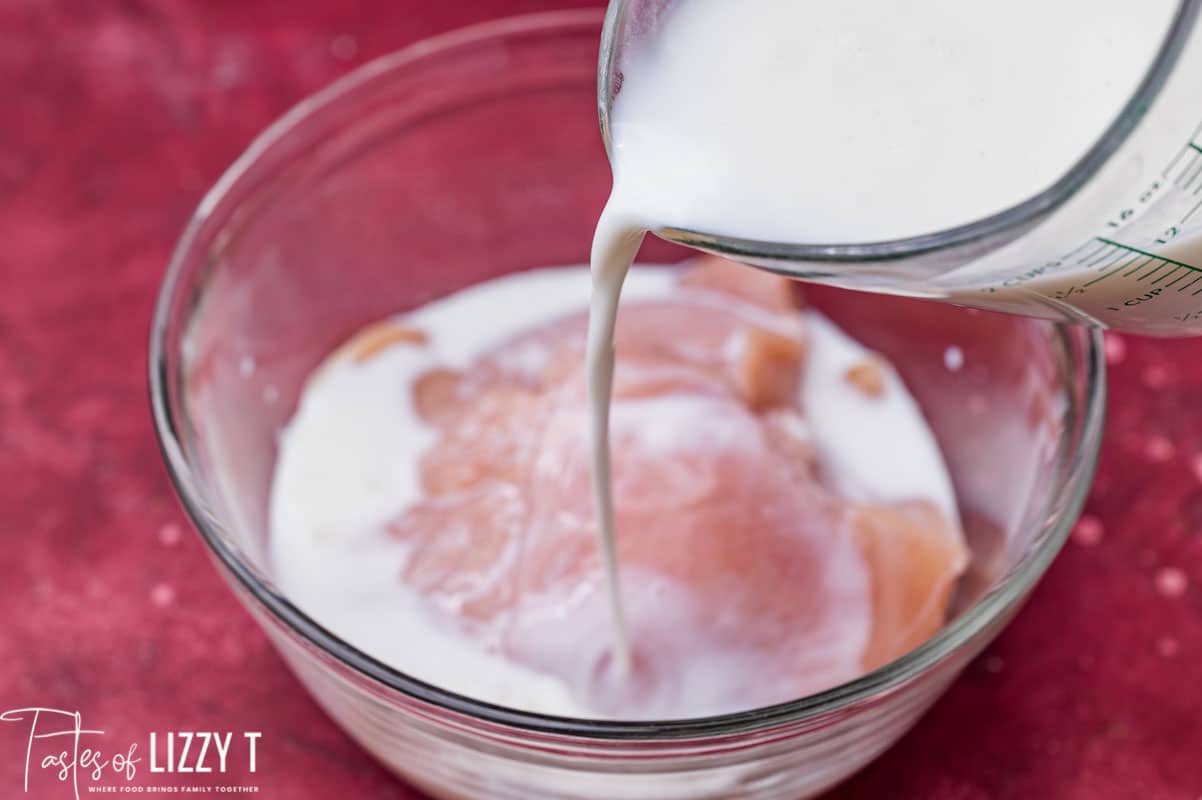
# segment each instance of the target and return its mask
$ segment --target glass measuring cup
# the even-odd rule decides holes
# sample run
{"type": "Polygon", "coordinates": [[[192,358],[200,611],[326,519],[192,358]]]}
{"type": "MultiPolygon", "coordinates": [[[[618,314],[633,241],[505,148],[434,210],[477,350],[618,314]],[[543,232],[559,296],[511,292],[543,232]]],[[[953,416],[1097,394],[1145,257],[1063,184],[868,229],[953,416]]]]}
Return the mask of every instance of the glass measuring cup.
{"type": "MultiPolygon", "coordinates": [[[[1086,154],[1047,189],[1015,206],[967,224],[934,233],[887,241],[844,243],[769,242],[676,227],[654,229],[661,238],[730,257],[771,271],[843,287],[944,299],[958,304],[1089,323],[1147,334],[1182,335],[1202,333],[1202,105],[1202,32],[1195,23],[1202,0],[1181,0],[1160,49],[1134,94],[1086,154]]],[[[620,90],[631,51],[654,34],[658,22],[677,0],[612,0],[604,23],[599,70],[598,101],[602,132],[612,159],[611,110],[620,90]]]]}

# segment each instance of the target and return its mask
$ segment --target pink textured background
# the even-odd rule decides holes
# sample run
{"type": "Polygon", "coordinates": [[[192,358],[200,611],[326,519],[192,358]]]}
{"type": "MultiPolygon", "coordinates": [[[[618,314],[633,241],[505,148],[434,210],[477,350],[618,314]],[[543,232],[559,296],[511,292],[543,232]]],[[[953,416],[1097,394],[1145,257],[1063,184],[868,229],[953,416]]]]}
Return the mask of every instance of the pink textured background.
{"type": "MultiPolygon", "coordinates": [[[[417,798],[364,756],[315,707],[223,586],[172,497],[151,432],[145,389],[145,344],[154,294],[174,239],[206,187],[262,127],[297,100],[362,62],[425,36],[484,18],[562,5],[534,0],[259,2],[252,0],[0,0],[0,535],[0,711],[34,704],[82,711],[86,725],[105,729],[104,747],[145,740],[151,730],[261,730],[257,775],[246,775],[244,759],[231,756],[232,774],[214,778],[139,776],[137,783],[257,783],[268,798],[417,798]]],[[[1108,346],[1113,392],[1103,463],[1081,525],[1019,619],[901,744],[833,795],[838,798],[968,800],[1033,798],[1199,800],[1202,788],[1202,342],[1163,342],[1111,337],[1108,346]]],[[[0,798],[20,796],[26,729],[0,722],[0,798]]],[[[68,797],[69,788],[44,781],[31,784],[30,797],[68,797]]]]}

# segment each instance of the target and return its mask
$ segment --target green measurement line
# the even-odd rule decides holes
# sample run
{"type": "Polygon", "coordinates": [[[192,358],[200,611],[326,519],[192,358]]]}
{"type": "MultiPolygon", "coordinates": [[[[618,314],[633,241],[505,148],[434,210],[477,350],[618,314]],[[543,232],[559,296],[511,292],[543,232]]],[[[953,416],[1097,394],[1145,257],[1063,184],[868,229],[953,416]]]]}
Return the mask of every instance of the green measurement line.
{"type": "MultiPolygon", "coordinates": [[[[1152,282],[1154,286],[1162,281],[1177,274],[1179,267],[1175,267],[1174,269],[1162,275],[1152,282]]],[[[1169,284],[1165,284],[1166,288],[1176,282],[1176,280],[1169,284]]],[[[1181,275],[1182,278],[1189,273],[1187,272],[1181,275]]]]}
{"type": "Polygon", "coordinates": [[[1156,263],[1156,259],[1151,257],[1145,257],[1141,259],[1137,256],[1133,262],[1128,262],[1128,265],[1132,267],[1122,275],[1124,277],[1128,277],[1136,273],[1150,263],[1156,263]]]}
{"type": "Polygon", "coordinates": [[[1202,146],[1197,145],[1193,142],[1189,142],[1188,147],[1202,154],[1202,146]]]}
{"type": "Polygon", "coordinates": [[[1142,255],[1184,268],[1195,272],[1202,273],[1202,268],[1161,256],[1127,245],[1101,237],[1094,237],[1099,241],[1118,248],[1142,255]]]}
{"type": "Polygon", "coordinates": [[[1082,288],[1086,288],[1105,279],[1130,265],[1130,261],[1122,261],[1119,265],[1107,271],[1102,273],[1097,277],[1083,284],[1082,283],[1082,288]]]}
{"type": "Polygon", "coordinates": [[[1138,275],[1135,279],[1141,281],[1149,278],[1170,264],[1168,263],[1164,263],[1147,272],[1142,275],[1138,275]]]}

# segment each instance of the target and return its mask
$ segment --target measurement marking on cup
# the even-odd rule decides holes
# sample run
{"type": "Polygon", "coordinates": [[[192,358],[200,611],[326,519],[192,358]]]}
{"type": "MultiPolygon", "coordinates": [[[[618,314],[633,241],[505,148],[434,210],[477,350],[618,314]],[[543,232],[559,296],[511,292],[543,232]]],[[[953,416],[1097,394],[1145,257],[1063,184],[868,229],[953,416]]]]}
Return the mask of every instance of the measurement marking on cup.
{"type": "Polygon", "coordinates": [[[1169,175],[1183,156],[1188,152],[1188,148],[1182,148],[1177,154],[1169,163],[1161,173],[1161,178],[1168,179],[1169,175]]]}
{"type": "MultiPolygon", "coordinates": [[[[1165,273],[1152,282],[1154,285],[1159,283],[1167,278],[1177,274],[1182,269],[1174,265],[1173,269],[1165,273]]],[[[1166,285],[1166,287],[1173,285],[1171,283],[1166,285]]]]}
{"type": "Polygon", "coordinates": [[[1095,278],[1082,284],[1082,288],[1086,288],[1107,278],[1119,271],[1130,265],[1130,261],[1123,261],[1117,266],[1104,272],[1095,278]]]}
{"type": "Polygon", "coordinates": [[[1182,292],[1192,286],[1200,280],[1202,280],[1202,276],[1197,276],[1191,281],[1183,286],[1178,288],[1178,292],[1182,292]]]}
{"type": "MultiPolygon", "coordinates": [[[[1062,260],[1068,260],[1072,258],[1081,251],[1086,249],[1092,244],[1096,243],[1096,240],[1091,239],[1084,242],[1079,246],[1065,255],[1062,260]]],[[[1095,250],[1091,252],[1097,252],[1096,248],[1095,250]]],[[[1089,258],[1087,256],[1082,258],[1089,258]]]]}
{"type": "Polygon", "coordinates": [[[1104,268],[1113,264],[1116,258],[1121,260],[1124,256],[1124,253],[1107,252],[1105,248],[1099,254],[1083,264],[1088,268],[1104,268]]]}
{"type": "Polygon", "coordinates": [[[1097,240],[1109,245],[1154,259],[1178,266],[1197,273],[1202,273],[1202,268],[1166,257],[1157,255],[1132,246],[1123,244],[1103,237],[1096,237],[1097,240]]]}
{"type": "MultiPolygon", "coordinates": [[[[1083,265],[1090,260],[1096,255],[1105,251],[1107,246],[1103,243],[1096,248],[1091,250],[1076,261],[1077,263],[1083,265]]],[[[1086,243],[1086,244],[1066,256],[1065,258],[1071,258],[1073,254],[1088,246],[1089,242],[1086,243]]],[[[1097,240],[1089,240],[1093,242],[1097,240]]]]}
{"type": "MultiPolygon", "coordinates": [[[[1094,236],[1054,260],[1007,280],[1003,287],[1033,281],[1037,291],[1044,291],[1040,285],[1047,278],[1065,270],[1063,277],[1082,281],[1069,286],[1058,282],[1043,292],[1058,300],[1066,300],[1110,279],[1117,279],[1131,295],[1118,306],[1104,306],[1111,312],[1179,295],[1202,296],[1202,267],[1102,236],[1094,236]],[[1140,284],[1147,291],[1135,297],[1135,284],[1140,284]]],[[[1162,180],[1153,181],[1134,203],[1118,211],[1106,224],[1118,236],[1127,235],[1157,249],[1183,236],[1193,236],[1199,229],[1185,226],[1202,217],[1202,125],[1200,122],[1187,141],[1183,142],[1161,174],[1162,180]],[[1148,233],[1156,224],[1160,212],[1150,210],[1160,205],[1163,200],[1167,208],[1188,208],[1172,226],[1158,232],[1148,233]],[[1150,226],[1139,215],[1145,210],[1152,214],[1150,226]]],[[[1191,313],[1190,321],[1202,319],[1202,308],[1191,313]]],[[[984,290],[993,293],[999,289],[990,287],[984,290]]]]}
{"type": "Polygon", "coordinates": [[[1142,281],[1151,277],[1161,270],[1170,265],[1170,263],[1163,263],[1158,266],[1154,266],[1154,268],[1142,274],[1136,276],[1136,280],[1142,281]]]}
{"type": "Polygon", "coordinates": [[[1202,173],[1202,157],[1195,155],[1188,168],[1184,170],[1179,178],[1178,183],[1179,187],[1186,190],[1193,188],[1197,193],[1197,189],[1202,187],[1194,187],[1202,173]],[[1187,173],[1192,173],[1187,177],[1187,173]]]}
{"type": "Polygon", "coordinates": [[[1171,160],[1162,173],[1162,177],[1167,178],[1180,161],[1191,149],[1202,154],[1202,145],[1198,145],[1195,140],[1202,134],[1202,122],[1200,122],[1190,136],[1185,146],[1180,149],[1175,157],[1171,160]]]}
{"type": "Polygon", "coordinates": [[[1202,201],[1199,201],[1182,219],[1182,223],[1188,222],[1190,218],[1194,216],[1202,207],[1202,201]]]}
{"type": "Polygon", "coordinates": [[[1179,188],[1189,190],[1202,174],[1202,146],[1190,140],[1181,148],[1162,173],[1162,177],[1167,179],[1171,178],[1172,183],[1179,188]]]}
{"type": "Polygon", "coordinates": [[[1133,262],[1126,262],[1126,266],[1132,267],[1124,273],[1122,277],[1129,277],[1136,272],[1148,264],[1152,263],[1153,259],[1144,257],[1146,258],[1141,259],[1137,256],[1133,262]]]}
{"type": "Polygon", "coordinates": [[[1200,154],[1188,147],[1184,147],[1180,152],[1179,156],[1172,162],[1172,166],[1167,170],[1165,177],[1169,177],[1169,173],[1175,173],[1171,179],[1173,183],[1179,186],[1185,182],[1185,175],[1191,170],[1198,159],[1200,154]]]}

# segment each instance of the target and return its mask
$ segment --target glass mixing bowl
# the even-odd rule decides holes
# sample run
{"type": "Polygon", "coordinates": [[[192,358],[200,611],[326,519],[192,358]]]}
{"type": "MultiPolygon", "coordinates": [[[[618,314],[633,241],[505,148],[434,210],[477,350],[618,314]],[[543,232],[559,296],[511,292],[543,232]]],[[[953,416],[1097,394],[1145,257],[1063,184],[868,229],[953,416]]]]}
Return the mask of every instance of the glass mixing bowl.
{"type": "MultiPolygon", "coordinates": [[[[788,798],[809,796],[844,778],[895,742],[1009,620],[1065,540],[1088,486],[1098,450],[1104,395],[1100,338],[1094,331],[907,300],[814,289],[809,298],[858,339],[892,359],[926,413],[950,465],[974,553],[974,566],[959,588],[953,618],[939,634],[907,655],[853,682],[787,703],[720,717],[633,723],[559,718],[493,706],[419,682],[354,648],[317,623],[276,587],[267,558],[267,503],[279,432],[293,413],[303,379],[333,347],[367,323],[497,275],[525,268],[582,264],[611,179],[596,120],[596,69],[601,13],[571,11],[501,20],[423,42],[366,66],[293,110],[261,136],[204,199],[176,249],[156,308],[149,361],[153,411],[162,450],[180,497],[226,578],[311,694],[352,737],[389,768],[440,798],[788,798]]],[[[645,261],[674,261],[688,254],[661,241],[648,241],[645,261]]]]}

